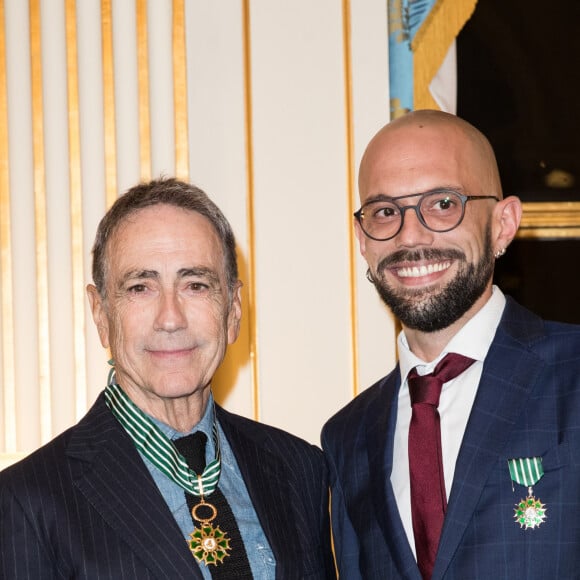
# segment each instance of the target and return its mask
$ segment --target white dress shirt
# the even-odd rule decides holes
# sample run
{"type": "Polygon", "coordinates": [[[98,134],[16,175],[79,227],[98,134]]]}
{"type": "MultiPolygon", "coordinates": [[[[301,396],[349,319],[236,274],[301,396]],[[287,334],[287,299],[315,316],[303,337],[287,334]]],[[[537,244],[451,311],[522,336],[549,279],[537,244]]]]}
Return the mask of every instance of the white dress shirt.
{"type": "Polygon", "coordinates": [[[452,352],[472,358],[476,361],[458,377],[444,384],[441,395],[439,407],[442,445],[443,465],[447,498],[449,498],[458,454],[482,373],[483,363],[494,337],[506,303],[505,295],[494,285],[492,296],[476,315],[454,336],[436,360],[426,363],[411,352],[403,331],[399,334],[398,344],[402,385],[398,397],[398,406],[394,440],[393,465],[391,480],[399,511],[411,548],[415,554],[411,509],[408,450],[408,434],[412,411],[407,380],[408,373],[416,366],[419,375],[429,374],[445,355],[452,352]]]}

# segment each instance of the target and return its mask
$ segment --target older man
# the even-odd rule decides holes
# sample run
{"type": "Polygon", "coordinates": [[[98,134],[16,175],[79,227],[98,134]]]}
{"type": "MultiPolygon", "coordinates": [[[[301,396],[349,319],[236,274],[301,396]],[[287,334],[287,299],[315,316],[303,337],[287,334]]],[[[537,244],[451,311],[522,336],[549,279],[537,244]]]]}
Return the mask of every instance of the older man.
{"type": "Polygon", "coordinates": [[[518,231],[522,206],[516,197],[503,198],[496,162],[490,144],[477,129],[455,116],[435,111],[415,111],[387,125],[371,140],[361,162],[359,184],[362,207],[355,215],[356,232],[372,283],[403,325],[398,341],[399,365],[333,417],[323,429],[323,444],[331,470],[333,526],[340,577],[355,579],[511,579],[579,578],[580,561],[580,460],[580,327],[544,321],[506,297],[492,283],[494,260],[502,255],[518,231]]]}
{"type": "Polygon", "coordinates": [[[261,578],[331,578],[335,576],[329,539],[327,477],[320,450],[289,434],[226,412],[212,399],[211,382],[229,344],[237,338],[241,313],[240,293],[233,232],[223,214],[201,190],[172,178],[135,186],[116,201],[99,225],[93,252],[93,284],[87,288],[93,316],[103,346],[111,351],[114,366],[106,389],[80,423],[0,475],[0,577],[8,579],[44,579],[261,578]]]}

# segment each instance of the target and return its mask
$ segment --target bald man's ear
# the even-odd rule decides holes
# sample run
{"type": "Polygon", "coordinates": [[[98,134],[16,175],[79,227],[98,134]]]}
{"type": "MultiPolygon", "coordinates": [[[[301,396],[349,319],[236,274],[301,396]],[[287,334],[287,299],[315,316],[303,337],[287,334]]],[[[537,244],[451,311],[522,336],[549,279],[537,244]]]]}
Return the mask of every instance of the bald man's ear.
{"type": "Polygon", "coordinates": [[[493,215],[493,228],[492,232],[493,240],[493,249],[494,253],[501,251],[506,249],[514,238],[520,225],[522,213],[522,205],[520,199],[514,196],[510,196],[496,203],[493,215]]]}

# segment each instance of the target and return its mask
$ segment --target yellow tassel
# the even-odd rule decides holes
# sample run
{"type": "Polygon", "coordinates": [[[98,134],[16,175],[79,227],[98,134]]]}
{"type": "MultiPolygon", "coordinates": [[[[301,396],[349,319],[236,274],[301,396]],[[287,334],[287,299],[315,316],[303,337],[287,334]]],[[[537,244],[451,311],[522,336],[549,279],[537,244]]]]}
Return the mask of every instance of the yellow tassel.
{"type": "Polygon", "coordinates": [[[452,43],[464,25],[474,12],[477,0],[437,0],[416,34],[411,44],[414,55],[414,109],[439,109],[429,91],[429,85],[439,69],[452,43]]]}

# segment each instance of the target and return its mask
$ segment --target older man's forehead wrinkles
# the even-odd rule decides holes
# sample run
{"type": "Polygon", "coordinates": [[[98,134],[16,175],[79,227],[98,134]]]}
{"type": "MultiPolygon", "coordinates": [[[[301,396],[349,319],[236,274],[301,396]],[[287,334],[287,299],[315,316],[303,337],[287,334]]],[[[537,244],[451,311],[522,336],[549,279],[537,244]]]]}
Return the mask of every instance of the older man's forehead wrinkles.
{"type": "Polygon", "coordinates": [[[182,278],[192,277],[203,278],[217,284],[219,283],[219,276],[213,269],[205,267],[193,267],[189,268],[183,268],[178,271],[178,276],[182,278]]]}
{"type": "MultiPolygon", "coordinates": [[[[204,279],[213,284],[219,285],[220,281],[220,277],[213,269],[205,267],[189,267],[187,268],[182,268],[177,271],[177,278],[183,279],[191,277],[204,279]]],[[[126,272],[118,281],[118,287],[121,288],[130,280],[138,281],[139,280],[158,280],[162,277],[159,272],[155,270],[141,269],[134,269],[126,272]]]]}
{"type": "Polygon", "coordinates": [[[157,279],[159,278],[159,273],[154,270],[137,269],[133,270],[129,270],[123,275],[119,281],[119,287],[122,287],[127,281],[132,280],[157,279]]]}

